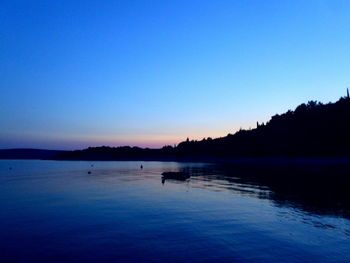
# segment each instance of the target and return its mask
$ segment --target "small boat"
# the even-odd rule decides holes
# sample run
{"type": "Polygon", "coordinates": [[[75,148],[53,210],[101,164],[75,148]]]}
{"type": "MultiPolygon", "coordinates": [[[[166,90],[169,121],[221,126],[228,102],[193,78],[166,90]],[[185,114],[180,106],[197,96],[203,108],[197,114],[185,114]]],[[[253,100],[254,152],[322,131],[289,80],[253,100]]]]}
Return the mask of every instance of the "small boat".
{"type": "Polygon", "coordinates": [[[184,180],[189,178],[191,176],[187,173],[183,172],[163,172],[162,175],[164,179],[173,179],[184,180]]]}

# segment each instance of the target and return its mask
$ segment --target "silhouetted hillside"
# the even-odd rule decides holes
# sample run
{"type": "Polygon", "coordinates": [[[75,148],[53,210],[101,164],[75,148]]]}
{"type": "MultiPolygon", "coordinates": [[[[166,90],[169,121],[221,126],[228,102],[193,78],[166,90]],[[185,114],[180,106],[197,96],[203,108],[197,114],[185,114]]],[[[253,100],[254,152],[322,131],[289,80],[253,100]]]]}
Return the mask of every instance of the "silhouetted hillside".
{"type": "Polygon", "coordinates": [[[334,103],[323,104],[315,101],[310,101],[306,104],[301,104],[293,111],[290,110],[284,114],[272,116],[271,120],[265,124],[257,124],[257,128],[250,130],[241,130],[234,134],[221,138],[198,141],[186,141],[179,144],[176,149],[177,154],[181,155],[202,156],[211,156],[231,158],[234,157],[266,157],[275,156],[284,157],[335,156],[350,156],[350,100],[348,96],[334,103]]]}
{"type": "Polygon", "coordinates": [[[258,124],[255,129],[238,131],[234,134],[230,134],[225,137],[213,139],[209,138],[198,141],[187,140],[179,143],[177,147],[165,146],[160,149],[154,149],[134,147],[97,147],[81,150],[58,153],[53,159],[78,160],[212,160],[241,157],[329,157],[350,156],[350,97],[341,97],[336,103],[324,104],[314,101],[299,105],[294,111],[290,110],[282,115],[275,115],[265,124],[258,124]]]}
{"type": "Polygon", "coordinates": [[[187,140],[179,143],[177,147],[165,146],[160,149],[154,149],[124,146],[125,147],[91,147],[85,150],[67,151],[54,151],[27,149],[0,150],[0,159],[47,159],[70,160],[180,160],[184,161],[213,160],[242,157],[350,157],[350,97],[341,97],[337,102],[325,104],[314,101],[299,105],[294,111],[290,110],[280,115],[276,114],[265,124],[258,124],[255,129],[238,131],[234,134],[230,134],[225,137],[213,139],[209,138],[198,141],[187,140]]]}

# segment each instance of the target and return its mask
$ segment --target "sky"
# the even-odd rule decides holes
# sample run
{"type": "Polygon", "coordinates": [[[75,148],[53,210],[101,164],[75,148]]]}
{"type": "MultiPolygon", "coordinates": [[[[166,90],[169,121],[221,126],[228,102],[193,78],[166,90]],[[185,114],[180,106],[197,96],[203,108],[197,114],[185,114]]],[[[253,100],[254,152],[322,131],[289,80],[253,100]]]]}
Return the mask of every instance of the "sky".
{"type": "Polygon", "coordinates": [[[243,128],[254,128],[257,121],[266,123],[275,113],[282,113],[312,99],[326,103],[345,95],[350,82],[350,1],[326,0],[289,1],[219,0],[126,1],[66,0],[49,1],[1,0],[0,8],[0,148],[82,149],[91,146],[107,146],[134,145],[152,148],[176,144],[188,138],[200,140],[205,137],[221,137],[243,128]]]}

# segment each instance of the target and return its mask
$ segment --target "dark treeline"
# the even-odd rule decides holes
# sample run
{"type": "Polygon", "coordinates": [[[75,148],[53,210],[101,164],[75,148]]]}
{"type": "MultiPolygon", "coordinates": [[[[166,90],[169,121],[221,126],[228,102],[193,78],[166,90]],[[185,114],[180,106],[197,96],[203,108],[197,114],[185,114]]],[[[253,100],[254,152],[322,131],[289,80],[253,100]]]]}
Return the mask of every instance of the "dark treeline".
{"type": "Polygon", "coordinates": [[[68,151],[57,155],[55,159],[70,160],[165,160],[169,159],[170,160],[174,159],[174,147],[166,146],[161,149],[154,149],[135,147],[126,146],[120,147],[114,147],[102,146],[100,147],[90,147],[86,149],[82,150],[68,151]]]}
{"type": "Polygon", "coordinates": [[[275,115],[265,124],[261,124],[257,123],[257,128],[248,130],[240,130],[234,134],[230,134],[225,137],[213,139],[209,138],[198,141],[188,139],[180,143],[176,147],[166,146],[160,149],[145,149],[137,147],[99,147],[82,150],[61,153],[57,158],[60,159],[94,159],[98,160],[123,159],[201,159],[205,160],[213,158],[258,157],[327,157],[350,156],[350,97],[341,97],[337,102],[333,103],[324,104],[314,101],[310,101],[306,104],[299,105],[294,111],[290,110],[282,115],[275,115]]]}
{"type": "Polygon", "coordinates": [[[0,159],[51,159],[55,158],[60,154],[64,152],[64,151],[53,150],[33,149],[23,149],[20,148],[16,149],[4,149],[0,150],[0,159]]]}

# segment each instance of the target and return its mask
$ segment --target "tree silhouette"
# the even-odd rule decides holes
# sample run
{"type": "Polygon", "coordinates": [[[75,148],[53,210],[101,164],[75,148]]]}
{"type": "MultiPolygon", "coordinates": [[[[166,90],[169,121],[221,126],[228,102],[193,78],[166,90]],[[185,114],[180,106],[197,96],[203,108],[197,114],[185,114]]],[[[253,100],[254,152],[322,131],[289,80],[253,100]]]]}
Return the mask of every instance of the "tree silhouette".
{"type": "Polygon", "coordinates": [[[350,156],[350,142],[349,138],[350,130],[350,102],[349,93],[347,89],[347,97],[342,97],[335,103],[323,104],[319,102],[310,100],[307,104],[304,103],[296,107],[294,111],[290,110],[285,113],[273,115],[268,122],[260,124],[257,122],[257,128],[247,130],[241,129],[234,134],[229,134],[224,137],[213,139],[209,138],[198,141],[187,139],[176,146],[166,146],[160,149],[152,149],[126,146],[114,148],[110,147],[99,147],[78,151],[64,152],[57,155],[57,159],[109,159],[113,160],[118,159],[199,159],[222,158],[249,157],[275,157],[332,156],[350,156]]]}

